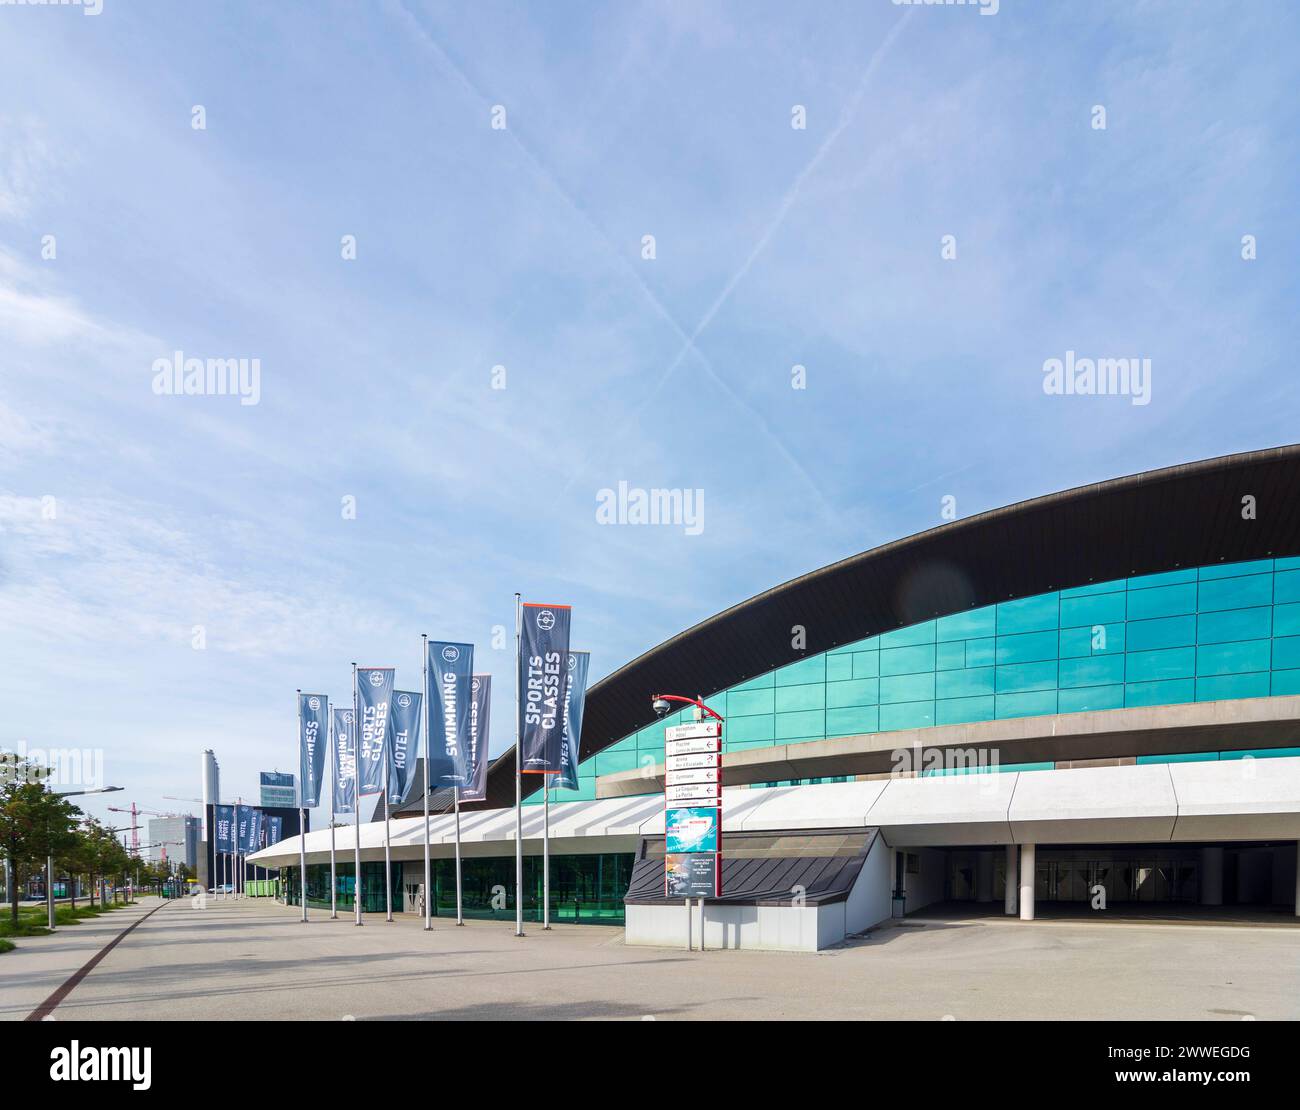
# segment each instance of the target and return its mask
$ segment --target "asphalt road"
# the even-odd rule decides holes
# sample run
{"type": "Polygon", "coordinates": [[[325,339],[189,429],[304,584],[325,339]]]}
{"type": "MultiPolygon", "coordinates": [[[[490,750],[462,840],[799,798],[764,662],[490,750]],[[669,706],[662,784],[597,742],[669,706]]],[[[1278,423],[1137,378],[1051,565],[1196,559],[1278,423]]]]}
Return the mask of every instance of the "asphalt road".
{"type": "Polygon", "coordinates": [[[463,929],[438,918],[429,934],[413,919],[385,920],[368,914],[364,928],[313,909],[308,925],[274,901],[210,899],[205,909],[147,898],[139,905],[43,938],[25,938],[16,951],[0,956],[0,1018],[25,1019],[133,921],[156,909],[60,999],[50,1015],[58,1019],[491,1019],[495,1018],[668,1020],[696,1018],[1111,1019],[1300,1019],[1300,929],[1182,924],[934,918],[887,926],[846,947],[814,955],[749,952],[689,952],[625,947],[616,927],[560,925],[549,934],[531,924],[526,938],[514,938],[512,922],[469,922],[463,929]]]}

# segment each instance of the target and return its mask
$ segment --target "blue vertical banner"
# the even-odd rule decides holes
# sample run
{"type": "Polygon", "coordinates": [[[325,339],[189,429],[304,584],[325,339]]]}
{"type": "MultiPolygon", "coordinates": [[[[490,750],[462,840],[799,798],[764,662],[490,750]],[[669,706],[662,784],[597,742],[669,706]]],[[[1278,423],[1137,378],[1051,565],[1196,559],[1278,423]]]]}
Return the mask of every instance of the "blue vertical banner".
{"type": "Polygon", "coordinates": [[[299,694],[300,746],[300,769],[299,782],[301,792],[298,805],[305,808],[314,808],[319,805],[328,732],[328,699],[322,695],[312,694],[299,694]]]}
{"type": "Polygon", "coordinates": [[[353,709],[335,707],[332,712],[333,734],[333,796],[334,800],[333,811],[336,815],[352,814],[355,795],[356,765],[356,735],[353,709]]]}
{"type": "Polygon", "coordinates": [[[473,675],[471,683],[471,700],[466,782],[459,792],[461,801],[481,801],[486,799],[486,786],[488,763],[488,749],[490,737],[491,675],[473,675]]]}
{"type": "Polygon", "coordinates": [[[522,608],[521,634],[519,659],[520,719],[519,724],[521,767],[523,773],[555,774],[559,773],[563,731],[563,688],[568,666],[571,608],[566,605],[525,603],[522,608]]]}
{"type": "Polygon", "coordinates": [[[578,768],[582,722],[588,673],[589,652],[574,651],[569,653],[563,703],[563,731],[560,756],[559,773],[554,785],[574,790],[578,790],[578,768]]]}
{"type": "Polygon", "coordinates": [[[215,845],[217,853],[230,853],[234,851],[233,825],[234,819],[234,805],[214,805],[215,845]]]}
{"type": "Polygon", "coordinates": [[[268,847],[279,843],[283,838],[283,817],[275,816],[268,816],[266,819],[266,833],[265,842],[268,847]]]}
{"type": "Polygon", "coordinates": [[[429,641],[427,665],[431,679],[431,690],[429,712],[429,746],[431,766],[427,778],[431,788],[464,786],[467,781],[473,672],[473,644],[429,641]]]}
{"type": "Polygon", "coordinates": [[[382,792],[389,739],[389,721],[394,683],[394,668],[367,667],[357,669],[358,704],[360,715],[360,734],[358,752],[359,777],[358,792],[360,796],[382,792]]]}
{"type": "Polygon", "coordinates": [[[242,854],[249,852],[250,817],[252,812],[249,806],[238,806],[235,852],[242,854]]]}
{"type": "Polygon", "coordinates": [[[389,803],[400,803],[405,795],[418,743],[423,695],[417,692],[394,691],[390,721],[389,760],[389,803]]]}
{"type": "Polygon", "coordinates": [[[246,854],[258,851],[261,847],[264,813],[260,808],[252,808],[245,810],[241,807],[240,819],[241,833],[241,840],[240,853],[246,854]]]}

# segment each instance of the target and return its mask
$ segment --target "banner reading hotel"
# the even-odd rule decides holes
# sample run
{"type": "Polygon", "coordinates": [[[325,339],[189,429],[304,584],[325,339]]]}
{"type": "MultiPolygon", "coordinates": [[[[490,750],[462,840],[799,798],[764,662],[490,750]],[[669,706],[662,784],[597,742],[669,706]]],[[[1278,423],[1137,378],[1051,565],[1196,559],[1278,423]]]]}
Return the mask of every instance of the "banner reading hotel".
{"type": "Polygon", "coordinates": [[[250,817],[252,811],[249,806],[240,805],[238,809],[235,852],[241,855],[248,853],[250,817]]]}
{"type": "Polygon", "coordinates": [[[468,775],[473,669],[473,644],[429,641],[427,662],[432,681],[429,712],[430,768],[428,778],[431,788],[466,786],[468,775]]]}
{"type": "Polygon", "coordinates": [[[353,811],[353,804],[355,796],[356,746],[353,709],[336,707],[332,710],[334,746],[334,806],[333,811],[335,815],[350,815],[353,811]]]}
{"type": "Polygon", "coordinates": [[[389,769],[389,803],[400,803],[405,795],[411,770],[413,755],[418,749],[422,693],[395,690],[390,718],[389,769]]]}
{"type": "Polygon", "coordinates": [[[563,725],[563,686],[568,667],[571,610],[570,606],[525,603],[523,607],[519,661],[520,717],[520,768],[523,773],[555,774],[559,772],[563,725]]]}
{"type": "Polygon", "coordinates": [[[486,781],[488,765],[488,748],[490,737],[491,675],[475,675],[471,682],[471,703],[466,785],[461,788],[460,797],[461,802],[486,800],[486,781]]]}
{"type": "Polygon", "coordinates": [[[582,720],[587,682],[589,658],[589,652],[574,651],[569,653],[564,698],[564,713],[559,774],[554,785],[574,790],[578,790],[578,766],[582,720]]]}
{"type": "Polygon", "coordinates": [[[234,851],[233,827],[234,819],[234,805],[214,805],[215,845],[217,853],[230,853],[234,851]]]}
{"type": "Polygon", "coordinates": [[[358,753],[359,777],[358,793],[362,796],[382,792],[384,787],[384,775],[389,739],[389,720],[394,683],[394,668],[367,668],[357,669],[358,700],[360,715],[360,737],[358,753]]]}
{"type": "Polygon", "coordinates": [[[300,807],[313,808],[318,807],[321,789],[328,725],[328,699],[321,695],[311,694],[299,694],[300,743],[300,807]]]}

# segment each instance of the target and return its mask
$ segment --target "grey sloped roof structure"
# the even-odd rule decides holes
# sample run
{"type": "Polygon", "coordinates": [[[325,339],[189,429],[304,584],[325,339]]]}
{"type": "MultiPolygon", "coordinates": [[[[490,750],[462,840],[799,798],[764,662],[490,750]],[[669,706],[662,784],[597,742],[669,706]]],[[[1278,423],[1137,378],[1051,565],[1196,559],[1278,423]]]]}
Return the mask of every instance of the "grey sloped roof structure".
{"type": "MultiPolygon", "coordinates": [[[[649,697],[659,691],[711,692],[840,645],[937,616],[1063,588],[1174,569],[1300,553],[1300,445],[1290,445],[1153,470],[1051,494],[956,521],[881,546],[795,578],[713,616],[637,657],[588,689],[579,756],[584,760],[654,720],[649,697]],[[798,624],[806,629],[806,650],[791,649],[791,628],[798,624]],[[1254,518],[1243,515],[1243,498],[1253,498],[1254,518]]],[[[486,809],[514,804],[513,753],[501,755],[489,772],[486,809]]],[[[537,789],[536,776],[525,776],[524,793],[537,789]]]]}

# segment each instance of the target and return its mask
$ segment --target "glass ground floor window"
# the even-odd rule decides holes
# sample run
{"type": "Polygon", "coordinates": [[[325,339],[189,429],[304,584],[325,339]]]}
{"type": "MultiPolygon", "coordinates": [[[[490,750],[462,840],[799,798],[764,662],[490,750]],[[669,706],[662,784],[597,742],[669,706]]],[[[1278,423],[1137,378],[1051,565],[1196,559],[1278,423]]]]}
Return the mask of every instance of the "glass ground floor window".
{"type": "MultiPolygon", "coordinates": [[[[386,894],[384,864],[380,862],[362,862],[362,912],[384,912],[386,907],[386,894]]],[[[330,864],[308,864],[307,871],[307,900],[310,907],[329,908],[331,904],[330,887],[330,864]]],[[[335,870],[336,902],[339,909],[353,909],[355,896],[355,871],[353,862],[339,859],[335,870]]],[[[301,899],[299,867],[287,867],[281,870],[285,900],[290,904],[299,904],[301,899]]],[[[402,867],[400,863],[393,863],[391,869],[394,911],[401,909],[402,882],[402,867]]]]}
{"type": "MultiPolygon", "coordinates": [[[[631,852],[587,855],[552,855],[550,862],[550,917],[553,922],[624,924],[624,899],[629,885],[634,857],[631,852]]],[[[515,919],[515,858],[511,857],[468,858],[462,859],[462,904],[465,917],[511,920],[515,919]]],[[[434,898],[432,912],[439,917],[456,916],[455,860],[441,859],[433,861],[434,898]]],[[[543,869],[541,856],[524,857],[524,919],[535,922],[542,920],[543,869]]],[[[408,869],[408,881],[414,871],[422,883],[422,863],[408,869]]]]}

